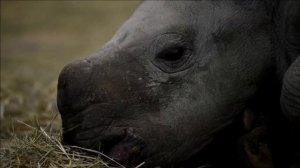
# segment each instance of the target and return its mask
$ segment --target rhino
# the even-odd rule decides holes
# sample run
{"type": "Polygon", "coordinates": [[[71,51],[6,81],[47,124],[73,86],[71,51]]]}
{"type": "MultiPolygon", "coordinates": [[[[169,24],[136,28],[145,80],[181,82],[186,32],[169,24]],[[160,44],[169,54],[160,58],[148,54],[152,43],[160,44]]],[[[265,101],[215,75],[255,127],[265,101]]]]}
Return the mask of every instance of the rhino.
{"type": "Polygon", "coordinates": [[[272,157],[270,167],[285,167],[297,165],[300,148],[297,141],[300,126],[300,0],[203,0],[199,1],[143,1],[129,18],[105,45],[93,54],[84,59],[75,60],[64,67],[59,76],[58,82],[57,105],[62,118],[63,140],[64,144],[86,148],[101,152],[119,163],[129,167],[145,162],[144,167],[177,167],[186,164],[191,168],[207,163],[211,166],[235,165],[237,159],[231,156],[234,144],[239,143],[238,137],[252,131],[257,126],[250,126],[246,131],[237,124],[247,109],[262,116],[261,123],[267,127],[267,152],[272,157]],[[204,158],[211,162],[198,162],[204,158]]]}

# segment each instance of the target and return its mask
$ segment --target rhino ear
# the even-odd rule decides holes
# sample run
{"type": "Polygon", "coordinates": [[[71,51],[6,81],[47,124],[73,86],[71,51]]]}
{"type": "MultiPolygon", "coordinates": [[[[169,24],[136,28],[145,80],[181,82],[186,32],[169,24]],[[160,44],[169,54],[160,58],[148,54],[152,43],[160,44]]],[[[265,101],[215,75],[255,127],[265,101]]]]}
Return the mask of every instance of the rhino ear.
{"type": "Polygon", "coordinates": [[[298,56],[298,57],[292,64],[286,72],[284,76],[283,84],[281,94],[281,106],[284,113],[290,120],[295,126],[300,128],[300,56],[298,56]]]}

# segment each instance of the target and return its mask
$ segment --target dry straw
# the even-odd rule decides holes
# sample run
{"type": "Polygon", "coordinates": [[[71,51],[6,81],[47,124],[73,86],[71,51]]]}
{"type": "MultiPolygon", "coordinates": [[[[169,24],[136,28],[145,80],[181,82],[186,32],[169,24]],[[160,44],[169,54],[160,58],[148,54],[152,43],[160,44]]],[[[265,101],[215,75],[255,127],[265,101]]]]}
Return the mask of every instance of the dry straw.
{"type": "MultiPolygon", "coordinates": [[[[16,168],[20,167],[25,168],[34,168],[32,167],[43,168],[47,167],[52,168],[91,168],[95,167],[100,168],[110,168],[117,167],[126,168],[115,161],[102,153],[92,150],[74,146],[66,146],[62,145],[60,137],[60,132],[56,131],[55,133],[51,128],[51,124],[44,128],[40,127],[41,126],[34,127],[22,122],[26,126],[32,129],[26,136],[20,138],[15,135],[13,136],[9,146],[5,147],[1,144],[0,153],[0,167],[7,168],[16,168]],[[86,155],[86,153],[94,154],[92,155],[86,155]],[[106,161],[103,161],[104,157],[106,161]]],[[[142,167],[143,163],[135,167],[137,168],[142,167]]]]}

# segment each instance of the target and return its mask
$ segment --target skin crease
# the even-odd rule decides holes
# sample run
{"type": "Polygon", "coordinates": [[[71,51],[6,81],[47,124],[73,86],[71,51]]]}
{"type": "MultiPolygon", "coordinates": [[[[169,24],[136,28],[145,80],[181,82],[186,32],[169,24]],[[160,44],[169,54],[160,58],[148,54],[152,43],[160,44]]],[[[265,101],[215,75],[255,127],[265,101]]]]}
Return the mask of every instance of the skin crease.
{"type": "Polygon", "coordinates": [[[136,164],[139,160],[144,160],[149,167],[159,165],[166,166],[187,160],[206,146],[220,130],[232,123],[233,119],[244,110],[248,100],[256,93],[262,80],[274,63],[271,53],[271,32],[269,28],[270,18],[265,12],[263,1],[256,1],[243,8],[231,1],[186,1],[144,1],[106,45],[97,52],[84,60],[78,60],[66,66],[60,75],[58,87],[58,106],[63,119],[64,141],[69,144],[105,151],[108,155],[126,165],[136,164]],[[172,67],[156,56],[169,46],[182,46],[187,49],[183,60],[172,67]],[[142,159],[125,154],[131,152],[131,146],[138,146],[142,149],[137,151],[137,155],[141,155],[142,159]],[[118,138],[123,140],[116,142],[115,148],[108,148],[107,141],[118,138]],[[143,141],[131,142],[128,130],[132,131],[136,139],[143,141]]]}
{"type": "Polygon", "coordinates": [[[300,57],[298,57],[296,61],[292,64],[285,74],[282,90],[281,99],[281,103],[283,110],[284,114],[289,118],[296,127],[300,128],[300,122],[299,124],[300,119],[300,115],[299,110],[300,112],[299,106],[300,102],[299,95],[300,94],[298,90],[300,87],[300,78],[299,80],[300,72],[300,57]]]}

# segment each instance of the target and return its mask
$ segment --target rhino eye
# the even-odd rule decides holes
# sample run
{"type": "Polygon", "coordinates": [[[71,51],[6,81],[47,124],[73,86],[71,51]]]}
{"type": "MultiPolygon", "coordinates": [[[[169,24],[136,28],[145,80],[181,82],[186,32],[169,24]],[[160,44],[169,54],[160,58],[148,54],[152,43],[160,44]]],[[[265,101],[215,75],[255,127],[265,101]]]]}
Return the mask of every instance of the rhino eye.
{"type": "Polygon", "coordinates": [[[190,58],[194,58],[192,57],[193,49],[193,39],[187,35],[189,35],[190,34],[168,33],[164,33],[166,34],[159,35],[153,42],[153,43],[150,48],[151,58],[151,63],[155,66],[162,71],[166,73],[174,73],[182,71],[190,67],[192,62],[190,58]]]}
{"type": "Polygon", "coordinates": [[[176,46],[178,47],[174,46],[176,47],[171,47],[166,49],[159,53],[157,57],[160,59],[167,61],[170,61],[171,62],[180,60],[184,55],[185,53],[185,48],[181,46],[176,46]]]}
{"type": "Polygon", "coordinates": [[[174,45],[162,49],[161,51],[157,53],[155,58],[153,62],[155,66],[162,70],[163,71],[169,73],[173,73],[181,71],[185,69],[186,69],[186,65],[188,61],[192,51],[183,45],[174,45]]]}

